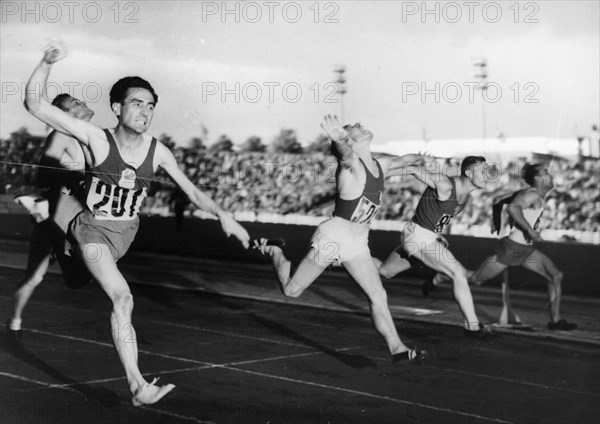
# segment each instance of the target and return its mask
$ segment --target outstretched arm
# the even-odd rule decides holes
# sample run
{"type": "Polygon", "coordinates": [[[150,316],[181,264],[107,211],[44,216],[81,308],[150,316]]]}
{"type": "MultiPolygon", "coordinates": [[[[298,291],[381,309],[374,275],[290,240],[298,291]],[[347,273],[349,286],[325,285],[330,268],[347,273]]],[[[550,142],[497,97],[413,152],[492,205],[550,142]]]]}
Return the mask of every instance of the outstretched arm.
{"type": "Polygon", "coordinates": [[[193,183],[186,177],[179,167],[174,156],[162,143],[158,143],[156,151],[158,165],[162,167],[177,184],[188,197],[193,204],[200,209],[216,216],[220,221],[223,230],[228,237],[234,235],[242,244],[245,248],[249,248],[249,242],[250,238],[248,233],[238,222],[234,220],[231,214],[223,210],[207,195],[195,187],[193,183]]]}
{"type": "Polygon", "coordinates": [[[428,186],[438,191],[443,191],[451,187],[450,178],[458,175],[456,167],[448,167],[437,160],[442,158],[436,158],[429,155],[415,155],[420,157],[415,161],[404,165],[400,162],[400,166],[396,168],[392,168],[392,173],[385,174],[386,176],[397,175],[411,175],[428,186]]]}
{"type": "Polygon", "coordinates": [[[401,156],[378,152],[372,153],[373,158],[378,160],[384,172],[386,178],[388,177],[406,175],[412,175],[418,172],[424,172],[425,169],[432,169],[439,160],[446,160],[443,158],[437,158],[427,153],[409,154],[403,155],[401,156]],[[424,170],[420,170],[422,166],[424,170]]]}
{"type": "Polygon", "coordinates": [[[354,156],[352,149],[348,143],[349,139],[348,136],[348,132],[344,129],[336,115],[326,115],[321,126],[326,133],[333,142],[336,150],[334,154],[343,168],[350,168],[353,162],[354,156]]]}
{"type": "Polygon", "coordinates": [[[25,106],[28,111],[37,118],[51,127],[62,133],[76,138],[84,144],[89,145],[89,139],[96,137],[104,137],[101,129],[83,120],[74,118],[49,102],[44,97],[45,88],[53,63],[61,59],[66,56],[66,48],[60,42],[52,41],[45,49],[44,56],[33,72],[26,86],[25,106]]]}

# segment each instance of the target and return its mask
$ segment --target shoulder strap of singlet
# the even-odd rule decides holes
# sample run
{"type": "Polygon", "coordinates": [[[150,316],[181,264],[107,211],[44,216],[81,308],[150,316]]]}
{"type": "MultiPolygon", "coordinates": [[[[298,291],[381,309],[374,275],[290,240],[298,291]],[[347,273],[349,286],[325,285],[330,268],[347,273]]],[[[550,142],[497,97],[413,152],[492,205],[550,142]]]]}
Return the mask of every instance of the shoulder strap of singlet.
{"type": "Polygon", "coordinates": [[[157,140],[154,136],[151,141],[151,144],[149,148],[148,153],[143,163],[142,162],[142,166],[146,164],[146,162],[149,162],[148,165],[150,168],[150,172],[154,174],[154,166],[153,168],[155,152],[157,144],[157,140]]]}
{"type": "Polygon", "coordinates": [[[378,160],[377,159],[373,159],[375,162],[377,166],[379,174],[379,178],[384,178],[383,171],[381,166],[378,160]]]}
{"type": "Polygon", "coordinates": [[[107,139],[108,142],[111,147],[112,148],[116,146],[116,142],[113,137],[111,131],[110,133],[109,129],[104,129],[103,131],[105,132],[107,139]]]}
{"type": "Polygon", "coordinates": [[[456,186],[456,178],[452,177],[451,176],[452,188],[451,193],[449,198],[446,200],[456,200],[458,203],[458,198],[456,186]]]}
{"type": "MultiPolygon", "coordinates": [[[[494,204],[492,210],[492,218],[495,232],[499,235],[501,227],[501,215],[504,205],[510,204],[515,198],[523,190],[517,190],[517,191],[501,199],[494,204]]],[[[512,221],[511,226],[512,228],[512,221]]]]}
{"type": "MultiPolygon", "coordinates": [[[[365,169],[374,179],[379,179],[377,178],[376,178],[366,165],[363,160],[359,157],[359,160],[365,169]]],[[[381,166],[380,166],[378,161],[376,159],[375,161],[377,164],[378,169],[379,173],[379,177],[383,176],[382,175],[382,171],[381,166]]]]}

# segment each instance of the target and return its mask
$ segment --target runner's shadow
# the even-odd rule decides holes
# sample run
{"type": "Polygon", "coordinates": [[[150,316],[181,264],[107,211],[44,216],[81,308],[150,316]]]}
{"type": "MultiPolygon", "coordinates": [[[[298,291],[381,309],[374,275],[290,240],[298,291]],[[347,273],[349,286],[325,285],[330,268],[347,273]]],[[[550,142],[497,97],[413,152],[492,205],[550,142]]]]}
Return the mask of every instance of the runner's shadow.
{"type": "MultiPolygon", "coordinates": [[[[172,290],[168,288],[159,286],[151,285],[134,284],[132,290],[132,291],[136,297],[139,296],[143,297],[151,301],[159,304],[167,308],[174,308],[178,306],[173,297],[172,290]]],[[[167,281],[172,282],[172,279],[167,281]]]]}
{"type": "Polygon", "coordinates": [[[117,406],[120,402],[118,395],[112,391],[105,388],[93,388],[83,383],[78,382],[63,374],[58,370],[54,368],[31,352],[24,347],[22,340],[16,340],[13,336],[8,334],[4,331],[2,334],[2,349],[9,354],[22,361],[34,367],[63,384],[69,384],[71,388],[85,396],[95,400],[105,407],[110,408],[117,406]]]}
{"type": "MultiPolygon", "coordinates": [[[[337,297],[328,293],[324,290],[318,287],[311,287],[310,290],[317,295],[323,299],[338,305],[350,311],[355,312],[361,312],[365,311],[361,307],[349,302],[343,301],[339,296],[337,297]]],[[[363,304],[365,301],[364,299],[359,299],[363,304]]]]}
{"type": "Polygon", "coordinates": [[[256,314],[250,313],[249,316],[255,321],[278,334],[292,339],[323,352],[348,366],[356,369],[373,368],[377,367],[376,363],[372,360],[362,355],[355,355],[337,351],[321,344],[317,341],[311,338],[305,336],[279,323],[274,322],[256,314]]]}

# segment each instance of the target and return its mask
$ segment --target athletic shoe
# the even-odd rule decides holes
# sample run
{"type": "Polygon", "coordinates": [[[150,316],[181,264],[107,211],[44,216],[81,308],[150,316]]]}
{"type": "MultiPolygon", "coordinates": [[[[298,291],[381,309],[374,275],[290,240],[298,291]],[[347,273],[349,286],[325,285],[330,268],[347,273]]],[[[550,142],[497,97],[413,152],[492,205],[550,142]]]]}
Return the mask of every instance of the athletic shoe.
{"type": "Polygon", "coordinates": [[[578,325],[573,323],[568,323],[565,319],[561,319],[557,322],[548,322],[548,329],[552,331],[570,331],[575,329],[579,326],[578,325]]]}
{"type": "Polygon", "coordinates": [[[433,279],[429,279],[425,281],[422,286],[422,292],[425,297],[429,296],[430,292],[436,289],[438,287],[437,286],[433,284],[433,279]]]}
{"type": "Polygon", "coordinates": [[[6,331],[7,335],[14,339],[21,340],[23,336],[22,335],[21,320],[10,320],[10,321],[6,323],[6,331]]]}
{"type": "Polygon", "coordinates": [[[132,398],[132,402],[134,406],[148,405],[156,403],[176,387],[172,384],[168,384],[164,386],[156,386],[155,384],[159,378],[155,378],[151,383],[146,383],[140,387],[138,389],[135,394],[132,398]]]}
{"type": "Polygon", "coordinates": [[[419,364],[425,361],[429,356],[428,351],[422,351],[415,349],[410,349],[410,350],[392,355],[391,358],[393,364],[401,362],[408,362],[415,363],[419,364]]]}
{"type": "Polygon", "coordinates": [[[500,334],[492,331],[490,326],[484,327],[482,323],[479,323],[479,330],[472,330],[464,329],[464,336],[467,338],[473,339],[481,341],[493,341],[497,340],[501,338],[500,334]]]}

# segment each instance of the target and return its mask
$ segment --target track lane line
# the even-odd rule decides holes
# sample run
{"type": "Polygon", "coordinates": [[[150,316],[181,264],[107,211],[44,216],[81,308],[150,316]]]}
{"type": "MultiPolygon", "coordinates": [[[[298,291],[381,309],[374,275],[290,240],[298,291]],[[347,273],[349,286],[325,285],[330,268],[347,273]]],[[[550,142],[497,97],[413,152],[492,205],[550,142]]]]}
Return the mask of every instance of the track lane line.
{"type": "Polygon", "coordinates": [[[408,401],[356,390],[319,383],[280,376],[238,368],[225,366],[220,367],[222,368],[268,378],[275,379],[323,388],[325,389],[339,391],[355,395],[363,396],[391,402],[433,410],[440,412],[450,413],[455,415],[487,421],[505,424],[514,424],[514,422],[481,416],[476,414],[465,413],[447,408],[442,408],[416,402],[408,401]]]}

